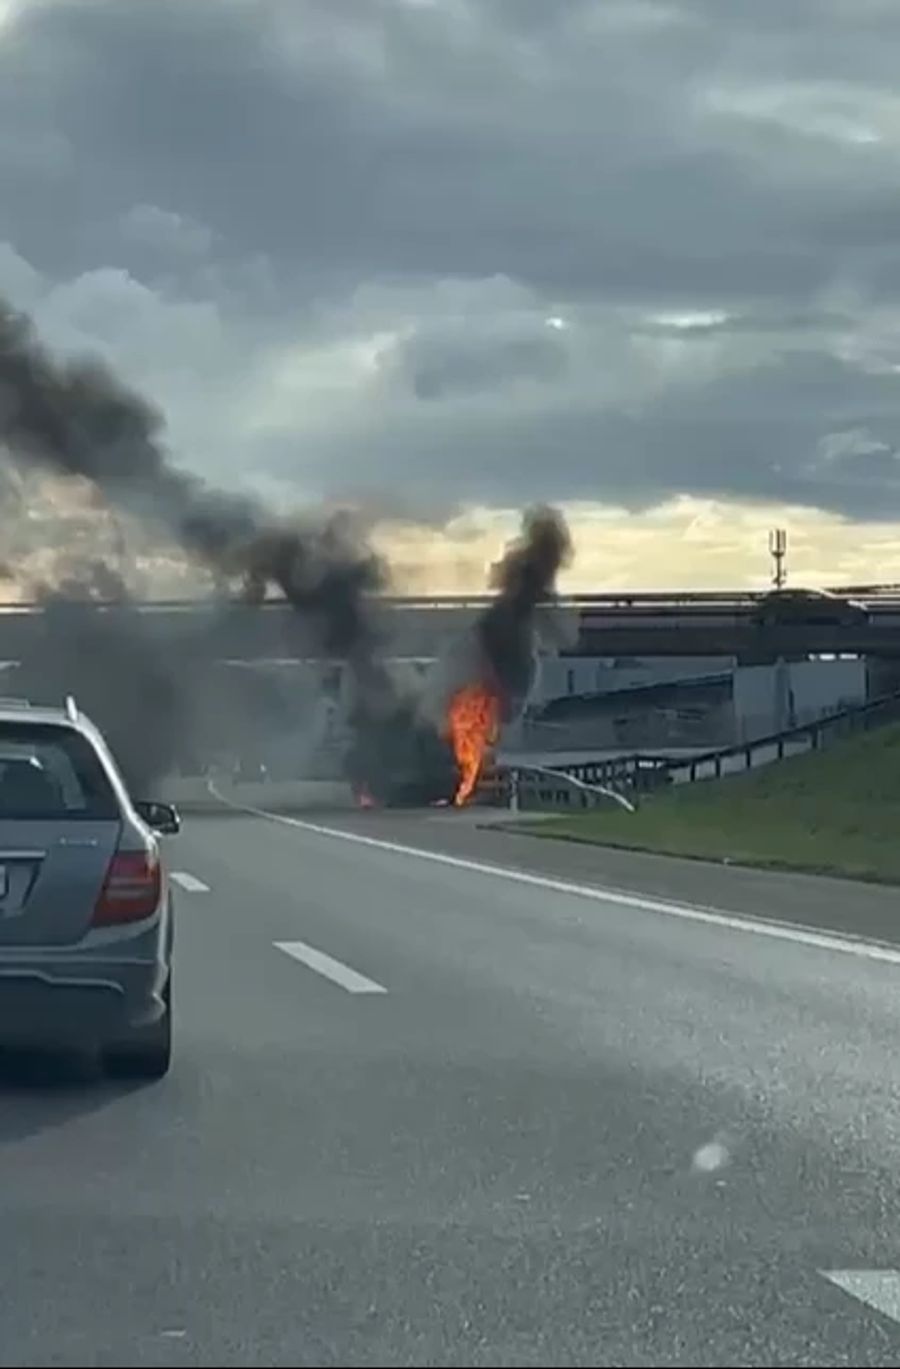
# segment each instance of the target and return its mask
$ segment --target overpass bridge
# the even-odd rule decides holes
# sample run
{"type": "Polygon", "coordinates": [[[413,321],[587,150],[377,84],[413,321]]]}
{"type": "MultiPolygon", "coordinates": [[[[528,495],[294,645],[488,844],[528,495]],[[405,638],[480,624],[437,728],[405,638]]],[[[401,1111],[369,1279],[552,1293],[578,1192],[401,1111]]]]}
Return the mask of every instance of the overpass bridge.
{"type": "MultiPolygon", "coordinates": [[[[745,664],[765,663],[781,657],[803,658],[810,655],[849,654],[888,659],[900,658],[900,595],[880,595],[867,601],[867,621],[839,624],[802,622],[762,627],[754,616],[759,595],[723,591],[705,594],[623,594],[570,596],[559,602],[574,627],[567,654],[599,656],[730,656],[745,664]]],[[[142,634],[159,640],[161,651],[193,650],[215,659],[236,661],[310,659],[323,655],[309,620],[282,601],[271,600],[257,607],[234,602],[174,601],[125,606],[93,603],[66,605],[64,612],[87,630],[102,623],[126,631],[138,621],[142,634]]],[[[399,597],[379,599],[372,604],[393,655],[430,658],[474,620],[491,596],[477,595],[466,597],[399,597]]],[[[0,606],[0,660],[20,660],[54,631],[53,614],[36,605],[0,606]]]]}

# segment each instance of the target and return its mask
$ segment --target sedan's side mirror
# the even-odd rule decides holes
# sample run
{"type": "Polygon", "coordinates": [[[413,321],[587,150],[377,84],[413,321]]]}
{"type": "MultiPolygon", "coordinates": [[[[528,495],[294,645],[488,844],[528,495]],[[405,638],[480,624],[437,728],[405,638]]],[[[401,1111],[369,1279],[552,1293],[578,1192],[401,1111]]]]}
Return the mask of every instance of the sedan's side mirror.
{"type": "Polygon", "coordinates": [[[164,802],[150,800],[135,802],[134,807],[140,817],[155,831],[164,835],[175,835],[179,833],[181,826],[179,814],[174,806],[164,802]]]}

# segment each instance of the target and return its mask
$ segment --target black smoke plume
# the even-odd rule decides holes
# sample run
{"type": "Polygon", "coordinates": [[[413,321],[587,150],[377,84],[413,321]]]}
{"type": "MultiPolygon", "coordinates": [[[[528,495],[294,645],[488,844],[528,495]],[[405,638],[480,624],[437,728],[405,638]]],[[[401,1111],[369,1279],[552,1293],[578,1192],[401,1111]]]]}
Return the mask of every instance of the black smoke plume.
{"type": "MultiPolygon", "coordinates": [[[[377,639],[366,598],[384,582],[383,564],[359,538],[345,515],[324,522],[279,520],[253,498],[219,489],[174,465],[165,447],[161,414],[102,366],[82,361],[62,362],[50,356],[36,338],[30,321],[0,301],[0,444],[20,467],[90,482],[110,508],[135,516],[181,547],[189,558],[210,570],[219,583],[237,583],[246,602],[260,601],[273,586],[309,620],[322,651],[347,659],[367,708],[376,713],[385,707],[386,675],[376,658],[377,639]]],[[[154,640],[138,611],[89,615],[86,606],[108,597],[122,601],[128,596],[113,571],[97,563],[44,590],[45,618],[33,659],[23,663],[23,676],[40,683],[42,694],[82,691],[104,729],[120,738],[120,760],[133,783],[145,786],[166,774],[193,723],[190,698],[206,687],[198,678],[200,653],[154,640]]]]}
{"type": "Polygon", "coordinates": [[[538,608],[555,602],[557,575],[572,559],[573,549],[569,530],[561,512],[547,506],[539,506],[525,512],[521,535],[508,549],[492,571],[492,585],[499,593],[477,622],[475,632],[483,666],[483,682],[498,695],[503,721],[511,721],[525,704],[533,682],[538,608]]]}
{"type": "Polygon", "coordinates": [[[282,523],[251,497],[219,489],[172,464],[163,443],[163,416],[103,367],[82,361],[64,363],[51,358],[36,340],[30,321],[0,302],[0,440],[20,463],[36,462],[55,474],[89,480],[113,506],[159,524],[193,559],[222,575],[242,580],[248,598],[260,597],[270,585],[279,588],[288,600],[318,622],[324,647],[361,651],[371,639],[362,595],[382,585],[384,567],[371,550],[353,541],[350,521],[340,516],[323,526],[282,523]]]}

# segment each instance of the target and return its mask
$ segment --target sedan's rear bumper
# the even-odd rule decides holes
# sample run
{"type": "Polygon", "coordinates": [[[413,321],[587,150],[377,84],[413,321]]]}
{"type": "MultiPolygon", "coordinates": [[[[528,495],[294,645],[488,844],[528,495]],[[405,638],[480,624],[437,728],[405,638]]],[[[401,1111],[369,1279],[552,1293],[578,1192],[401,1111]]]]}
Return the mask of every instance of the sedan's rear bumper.
{"type": "Polygon", "coordinates": [[[9,965],[0,963],[0,1044],[58,1045],[90,1045],[122,1034],[129,1028],[152,1022],[164,1013],[163,993],[168,976],[168,966],[162,961],[99,962],[94,959],[82,967],[69,961],[9,965]]]}

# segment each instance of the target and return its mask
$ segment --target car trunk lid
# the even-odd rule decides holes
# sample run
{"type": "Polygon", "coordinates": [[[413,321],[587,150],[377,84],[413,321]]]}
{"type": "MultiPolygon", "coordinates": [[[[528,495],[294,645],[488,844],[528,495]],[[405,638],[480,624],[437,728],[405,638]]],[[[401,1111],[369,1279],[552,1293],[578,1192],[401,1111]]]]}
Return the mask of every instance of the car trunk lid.
{"type": "Polygon", "coordinates": [[[121,822],[109,820],[80,820],[67,824],[51,820],[0,820],[0,946],[68,944],[80,940],[89,929],[112,856],[120,839],[121,822]]]}

